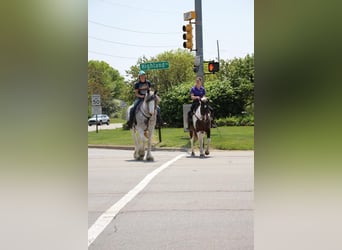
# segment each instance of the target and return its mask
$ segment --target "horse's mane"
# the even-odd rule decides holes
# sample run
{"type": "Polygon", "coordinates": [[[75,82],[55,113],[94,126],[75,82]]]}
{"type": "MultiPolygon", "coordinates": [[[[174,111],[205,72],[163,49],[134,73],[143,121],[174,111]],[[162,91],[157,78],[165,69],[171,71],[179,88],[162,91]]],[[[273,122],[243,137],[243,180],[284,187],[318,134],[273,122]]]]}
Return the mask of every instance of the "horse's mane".
{"type": "Polygon", "coordinates": [[[145,98],[144,101],[147,102],[154,100],[158,101],[157,102],[157,105],[161,100],[161,98],[157,95],[157,91],[148,91],[146,95],[145,94],[145,98]]]}

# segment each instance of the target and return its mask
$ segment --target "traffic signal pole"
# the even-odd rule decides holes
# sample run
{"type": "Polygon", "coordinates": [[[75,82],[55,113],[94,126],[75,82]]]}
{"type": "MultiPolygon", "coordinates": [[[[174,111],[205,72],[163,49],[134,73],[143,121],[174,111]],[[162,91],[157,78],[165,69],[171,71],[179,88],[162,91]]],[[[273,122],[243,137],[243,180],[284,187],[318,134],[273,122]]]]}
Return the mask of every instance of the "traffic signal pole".
{"type": "Polygon", "coordinates": [[[202,83],[204,86],[204,80],[203,55],[203,41],[202,22],[202,5],[201,1],[203,0],[195,0],[195,4],[196,20],[195,24],[196,44],[196,57],[199,58],[199,67],[197,72],[196,73],[197,78],[198,76],[202,78],[202,83]]]}

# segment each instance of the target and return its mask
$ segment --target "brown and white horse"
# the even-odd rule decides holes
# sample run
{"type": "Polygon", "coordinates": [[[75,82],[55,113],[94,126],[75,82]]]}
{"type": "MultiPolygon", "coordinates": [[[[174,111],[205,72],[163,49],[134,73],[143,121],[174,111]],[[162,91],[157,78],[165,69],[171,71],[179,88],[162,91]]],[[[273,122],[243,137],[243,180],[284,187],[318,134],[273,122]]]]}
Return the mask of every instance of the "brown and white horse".
{"type": "Polygon", "coordinates": [[[194,142],[197,138],[199,142],[200,152],[200,157],[203,158],[204,156],[203,149],[204,151],[204,139],[205,133],[207,136],[207,143],[205,153],[205,155],[209,155],[209,148],[211,140],[210,137],[210,130],[211,126],[210,111],[207,98],[203,97],[200,101],[199,104],[200,104],[196,109],[193,115],[192,116],[192,122],[189,123],[190,136],[191,146],[192,153],[191,154],[193,157],[195,155],[194,150],[194,142]]]}
{"type": "Polygon", "coordinates": [[[143,160],[145,155],[145,150],[146,138],[147,136],[147,146],[146,161],[153,161],[154,159],[151,153],[151,138],[153,137],[154,129],[156,124],[157,110],[157,106],[160,101],[158,94],[157,96],[157,91],[153,92],[154,91],[148,91],[145,96],[143,102],[136,108],[135,117],[136,123],[134,122],[131,130],[133,139],[135,144],[134,159],[139,160],[143,160]]]}

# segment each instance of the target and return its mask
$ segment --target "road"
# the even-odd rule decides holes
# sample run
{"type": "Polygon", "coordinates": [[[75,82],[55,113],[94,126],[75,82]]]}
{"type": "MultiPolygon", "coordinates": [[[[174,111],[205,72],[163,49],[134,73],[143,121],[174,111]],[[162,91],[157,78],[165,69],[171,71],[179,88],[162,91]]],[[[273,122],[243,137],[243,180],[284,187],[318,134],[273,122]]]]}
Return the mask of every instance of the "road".
{"type": "Polygon", "coordinates": [[[88,239],[93,238],[88,249],[182,249],[186,250],[197,249],[253,249],[254,152],[250,151],[212,151],[210,156],[204,159],[190,157],[189,153],[177,151],[153,151],[154,162],[139,162],[132,159],[133,152],[129,150],[99,149],[88,149],[88,239]]]}

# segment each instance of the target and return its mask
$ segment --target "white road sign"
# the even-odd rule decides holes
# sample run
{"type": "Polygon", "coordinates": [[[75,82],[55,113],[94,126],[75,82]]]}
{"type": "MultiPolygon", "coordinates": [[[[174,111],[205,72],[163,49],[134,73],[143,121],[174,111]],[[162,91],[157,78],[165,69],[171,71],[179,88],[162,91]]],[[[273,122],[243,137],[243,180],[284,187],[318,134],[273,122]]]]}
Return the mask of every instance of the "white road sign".
{"type": "Polygon", "coordinates": [[[92,115],[95,115],[102,114],[102,107],[100,106],[92,106],[92,115]]]}
{"type": "Polygon", "coordinates": [[[93,94],[92,97],[92,106],[100,106],[101,104],[101,99],[99,94],[93,94]]]}

